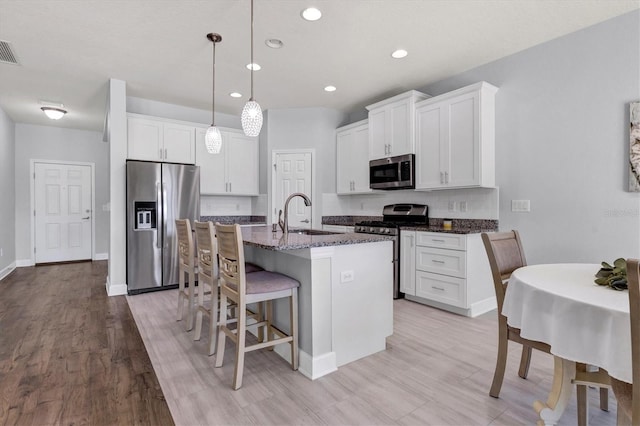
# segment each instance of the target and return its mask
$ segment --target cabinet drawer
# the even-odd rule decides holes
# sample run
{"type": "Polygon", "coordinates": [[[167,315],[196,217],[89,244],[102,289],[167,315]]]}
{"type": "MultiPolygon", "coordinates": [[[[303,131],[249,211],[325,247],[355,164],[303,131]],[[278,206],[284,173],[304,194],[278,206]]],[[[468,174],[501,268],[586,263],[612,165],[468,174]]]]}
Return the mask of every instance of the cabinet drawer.
{"type": "Polygon", "coordinates": [[[423,271],[452,276],[462,278],[466,278],[466,252],[426,247],[417,247],[416,254],[416,269],[423,271]]]}
{"type": "Polygon", "coordinates": [[[465,294],[465,289],[466,283],[464,279],[418,271],[416,272],[416,295],[423,298],[436,301],[455,306],[462,307],[466,307],[465,294]]]}
{"type": "Polygon", "coordinates": [[[437,233],[429,232],[417,232],[417,237],[416,245],[421,246],[433,247],[457,250],[466,250],[466,235],[458,234],[437,233]]]}

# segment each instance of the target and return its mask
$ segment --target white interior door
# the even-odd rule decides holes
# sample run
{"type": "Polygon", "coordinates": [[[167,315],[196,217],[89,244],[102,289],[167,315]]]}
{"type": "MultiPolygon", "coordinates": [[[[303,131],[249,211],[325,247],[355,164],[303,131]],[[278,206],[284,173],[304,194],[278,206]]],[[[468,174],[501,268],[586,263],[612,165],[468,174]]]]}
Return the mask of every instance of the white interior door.
{"type": "MultiPolygon", "coordinates": [[[[295,192],[299,192],[303,193],[312,199],[312,157],[310,152],[302,153],[276,153],[274,212],[274,217],[277,218],[279,210],[284,210],[284,204],[288,196],[295,192]]],[[[298,196],[290,201],[288,212],[290,228],[311,228],[311,207],[305,206],[303,199],[298,196]]]]}
{"type": "Polygon", "coordinates": [[[91,167],[87,165],[55,164],[48,163],[34,163],[35,179],[34,189],[35,193],[35,263],[56,262],[92,259],[92,229],[91,192],[92,188],[91,167]]]}

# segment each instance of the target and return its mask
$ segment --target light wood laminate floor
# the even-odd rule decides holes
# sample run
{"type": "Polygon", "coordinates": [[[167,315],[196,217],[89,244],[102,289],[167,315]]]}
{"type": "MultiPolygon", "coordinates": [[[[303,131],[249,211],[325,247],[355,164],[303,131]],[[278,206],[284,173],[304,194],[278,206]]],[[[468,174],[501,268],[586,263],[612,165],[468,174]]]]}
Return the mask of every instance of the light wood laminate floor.
{"type": "MultiPolygon", "coordinates": [[[[538,420],[531,405],[535,399],[545,400],[552,385],[553,360],[550,355],[534,352],[528,380],[519,379],[517,372],[521,346],[511,342],[508,364],[500,399],[494,399],[488,395],[494,369],[497,343],[495,311],[472,320],[405,300],[394,301],[394,334],[387,340],[387,350],[341,367],[338,371],[314,381],[292,371],[287,363],[273,352],[257,351],[246,355],[243,387],[236,392],[231,389],[234,355],[229,342],[223,368],[214,369],[214,358],[206,355],[206,341],[193,342],[193,332],[184,332],[184,322],[176,322],[177,291],[172,290],[126,297],[130,306],[176,425],[215,424],[338,425],[532,425],[538,420]]],[[[590,425],[615,425],[617,403],[610,392],[610,412],[598,409],[598,389],[589,389],[590,425]]],[[[562,419],[561,425],[577,424],[575,394],[562,419]]]]}

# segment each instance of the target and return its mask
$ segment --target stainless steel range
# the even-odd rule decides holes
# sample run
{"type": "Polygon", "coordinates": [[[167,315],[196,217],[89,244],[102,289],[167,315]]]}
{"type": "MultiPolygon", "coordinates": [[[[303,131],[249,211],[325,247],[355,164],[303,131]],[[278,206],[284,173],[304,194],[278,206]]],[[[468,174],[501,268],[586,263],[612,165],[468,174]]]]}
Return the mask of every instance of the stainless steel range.
{"type": "Polygon", "coordinates": [[[400,277],[399,276],[400,271],[399,264],[400,255],[399,232],[402,225],[410,226],[413,225],[428,225],[428,206],[419,204],[394,204],[390,205],[386,205],[383,210],[383,221],[364,221],[355,224],[354,230],[356,233],[379,234],[394,236],[393,262],[394,266],[393,299],[401,297],[399,290],[400,277]]]}

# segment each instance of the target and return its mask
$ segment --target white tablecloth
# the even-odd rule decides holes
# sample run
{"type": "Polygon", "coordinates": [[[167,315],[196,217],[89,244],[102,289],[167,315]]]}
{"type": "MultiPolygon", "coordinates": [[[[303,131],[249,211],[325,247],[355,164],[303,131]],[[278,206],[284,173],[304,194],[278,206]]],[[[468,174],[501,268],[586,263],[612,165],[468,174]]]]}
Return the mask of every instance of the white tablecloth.
{"type": "Polygon", "coordinates": [[[611,376],[627,382],[632,382],[628,291],[617,291],[594,283],[595,274],[601,266],[597,264],[548,264],[528,266],[515,270],[509,281],[502,312],[506,317],[509,325],[521,329],[521,336],[530,340],[541,341],[550,345],[553,354],[566,359],[589,364],[606,369],[611,376]]]}

